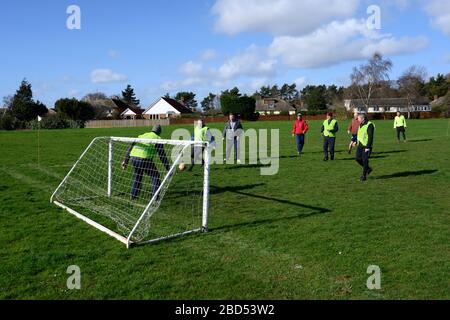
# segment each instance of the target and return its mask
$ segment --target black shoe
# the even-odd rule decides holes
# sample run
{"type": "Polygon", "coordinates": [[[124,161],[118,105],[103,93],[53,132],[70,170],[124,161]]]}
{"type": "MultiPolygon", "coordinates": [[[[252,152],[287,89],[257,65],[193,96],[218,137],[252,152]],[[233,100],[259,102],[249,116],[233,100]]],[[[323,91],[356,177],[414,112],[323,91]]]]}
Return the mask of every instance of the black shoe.
{"type": "Polygon", "coordinates": [[[367,181],[367,177],[363,175],[363,176],[360,177],[360,181],[363,182],[367,181]]]}

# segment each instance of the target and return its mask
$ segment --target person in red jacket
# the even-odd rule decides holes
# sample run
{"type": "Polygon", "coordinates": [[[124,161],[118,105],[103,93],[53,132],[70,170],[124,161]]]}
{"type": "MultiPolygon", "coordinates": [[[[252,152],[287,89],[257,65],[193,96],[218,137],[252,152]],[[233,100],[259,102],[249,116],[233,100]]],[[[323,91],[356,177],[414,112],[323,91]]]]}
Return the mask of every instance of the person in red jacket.
{"type": "Polygon", "coordinates": [[[300,156],[303,150],[305,142],[305,134],[308,132],[309,128],[308,124],[303,118],[302,114],[300,112],[297,116],[297,120],[295,121],[294,126],[292,131],[292,135],[296,137],[296,142],[298,154],[300,156]]]}
{"type": "Polygon", "coordinates": [[[359,113],[355,112],[354,117],[348,128],[348,133],[352,135],[348,150],[348,153],[351,154],[353,148],[357,146],[358,142],[357,140],[357,136],[360,125],[360,123],[358,119],[358,114],[359,113]]]}

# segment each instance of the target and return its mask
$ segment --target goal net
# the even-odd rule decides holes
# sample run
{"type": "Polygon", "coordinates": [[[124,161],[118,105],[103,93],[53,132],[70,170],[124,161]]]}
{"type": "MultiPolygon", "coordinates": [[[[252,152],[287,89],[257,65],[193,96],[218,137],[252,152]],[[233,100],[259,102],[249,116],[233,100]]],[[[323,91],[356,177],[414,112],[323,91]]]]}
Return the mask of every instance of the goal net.
{"type": "Polygon", "coordinates": [[[209,165],[208,143],[188,141],[158,140],[109,137],[100,137],[94,139],[78,160],[51,197],[51,202],[66,210],[91,225],[117,239],[127,245],[150,243],[202,231],[208,230],[209,165]],[[204,167],[196,166],[192,172],[183,169],[191,163],[191,153],[195,150],[204,150],[204,167]]]}

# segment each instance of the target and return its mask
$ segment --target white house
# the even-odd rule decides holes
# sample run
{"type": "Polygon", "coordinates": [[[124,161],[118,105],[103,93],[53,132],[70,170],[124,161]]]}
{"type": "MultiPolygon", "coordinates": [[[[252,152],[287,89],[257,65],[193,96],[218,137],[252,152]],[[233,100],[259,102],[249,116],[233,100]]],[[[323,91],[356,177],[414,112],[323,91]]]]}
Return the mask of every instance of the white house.
{"type": "Polygon", "coordinates": [[[126,119],[133,120],[137,119],[142,118],[143,109],[135,109],[127,108],[126,110],[122,112],[120,116],[122,120],[123,119],[126,119]]]}
{"type": "Polygon", "coordinates": [[[149,119],[161,119],[177,117],[181,116],[183,114],[192,114],[193,111],[178,101],[170,98],[162,97],[150,106],[143,114],[144,118],[149,119]]]}
{"type": "Polygon", "coordinates": [[[379,113],[414,112],[430,112],[432,108],[428,100],[424,99],[418,99],[412,102],[411,106],[406,98],[385,98],[383,99],[372,99],[367,109],[363,101],[359,99],[349,100],[344,101],[347,111],[366,111],[371,114],[375,113],[379,113]]]}

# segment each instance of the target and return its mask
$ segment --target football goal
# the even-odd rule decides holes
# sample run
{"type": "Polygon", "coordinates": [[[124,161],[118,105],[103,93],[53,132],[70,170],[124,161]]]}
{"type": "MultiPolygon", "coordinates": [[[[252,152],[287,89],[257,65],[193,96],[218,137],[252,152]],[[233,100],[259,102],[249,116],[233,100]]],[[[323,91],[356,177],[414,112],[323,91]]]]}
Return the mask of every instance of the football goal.
{"type": "Polygon", "coordinates": [[[104,232],[125,244],[128,248],[133,245],[147,244],[208,230],[208,213],[210,157],[208,143],[189,141],[159,140],[112,137],[98,137],[93,140],[74,165],[53,194],[50,201],[92,226],[104,232]],[[186,164],[191,162],[191,155],[195,151],[203,155],[203,166],[195,166],[193,172],[185,172],[186,164]]]}

